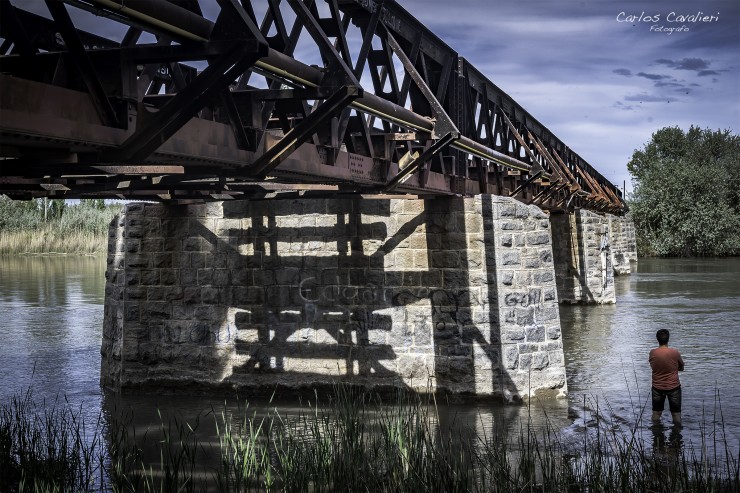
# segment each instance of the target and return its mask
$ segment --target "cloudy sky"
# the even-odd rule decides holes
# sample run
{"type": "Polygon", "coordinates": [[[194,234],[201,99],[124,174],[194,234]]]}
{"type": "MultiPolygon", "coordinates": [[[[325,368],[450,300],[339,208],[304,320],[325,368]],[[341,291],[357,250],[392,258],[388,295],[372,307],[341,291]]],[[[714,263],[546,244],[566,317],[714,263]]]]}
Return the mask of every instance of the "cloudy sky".
{"type": "MultiPolygon", "coordinates": [[[[677,126],[686,129],[693,124],[703,128],[740,130],[740,0],[404,0],[398,2],[508,94],[617,186],[626,182],[628,193],[632,189],[626,164],[635,149],[642,147],[656,130],[666,126],[677,126]]],[[[109,35],[109,28],[101,19],[75,9],[69,9],[81,28],[109,35]]],[[[41,0],[12,0],[15,5],[49,15],[41,0]]],[[[208,18],[218,11],[216,0],[199,0],[208,18]]],[[[264,12],[266,1],[254,0],[255,10],[264,12]]],[[[300,43],[297,54],[302,61],[312,63],[301,55],[300,43]]],[[[124,30],[116,23],[119,39],[124,30]]]]}
{"type": "Polygon", "coordinates": [[[740,2],[736,0],[584,0],[494,0],[407,0],[400,3],[513,98],[562,140],[620,188],[625,180],[630,193],[631,187],[626,165],[634,150],[643,146],[655,131],[666,126],[678,126],[685,129],[694,124],[703,128],[740,130],[740,2]],[[685,17],[698,14],[719,18],[696,23],[685,17]]]}

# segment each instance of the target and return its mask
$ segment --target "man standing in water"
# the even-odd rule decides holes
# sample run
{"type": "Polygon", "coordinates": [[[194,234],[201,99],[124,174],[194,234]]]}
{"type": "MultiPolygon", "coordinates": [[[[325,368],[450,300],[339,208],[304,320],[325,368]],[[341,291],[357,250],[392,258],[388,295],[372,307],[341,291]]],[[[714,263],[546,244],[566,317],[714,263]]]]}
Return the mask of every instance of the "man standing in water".
{"type": "Polygon", "coordinates": [[[649,360],[652,370],[652,422],[659,422],[663,411],[666,397],[668,398],[669,407],[674,425],[681,425],[681,387],[677,371],[684,371],[684,363],[678,350],[668,347],[669,331],[665,329],[661,329],[655,334],[660,347],[650,350],[649,360]]]}

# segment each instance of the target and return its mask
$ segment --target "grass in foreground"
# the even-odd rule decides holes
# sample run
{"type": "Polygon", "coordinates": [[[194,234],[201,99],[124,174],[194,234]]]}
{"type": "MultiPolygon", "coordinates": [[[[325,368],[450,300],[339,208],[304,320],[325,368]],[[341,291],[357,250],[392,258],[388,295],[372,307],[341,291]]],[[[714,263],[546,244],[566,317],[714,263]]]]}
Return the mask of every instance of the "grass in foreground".
{"type": "Polygon", "coordinates": [[[555,429],[536,432],[525,422],[514,438],[496,435],[480,436],[468,428],[441,431],[433,402],[424,402],[422,397],[399,392],[391,403],[363,390],[337,385],[327,408],[306,407],[298,416],[283,417],[274,409],[260,415],[247,409],[237,416],[216,412],[206,418],[216,420],[218,443],[202,443],[195,437],[199,422],[188,424],[173,418],[162,417],[157,440],[138,437],[126,418],[114,417],[105,431],[97,423],[93,430],[86,430],[77,413],[65,406],[46,409],[35,406],[28,394],[0,407],[0,491],[15,491],[312,491],[409,491],[484,492],[539,491],[732,492],[740,490],[740,461],[731,452],[720,431],[699,446],[654,443],[650,448],[636,432],[624,434],[608,423],[599,423],[595,433],[583,434],[580,443],[566,443],[555,429]]]}

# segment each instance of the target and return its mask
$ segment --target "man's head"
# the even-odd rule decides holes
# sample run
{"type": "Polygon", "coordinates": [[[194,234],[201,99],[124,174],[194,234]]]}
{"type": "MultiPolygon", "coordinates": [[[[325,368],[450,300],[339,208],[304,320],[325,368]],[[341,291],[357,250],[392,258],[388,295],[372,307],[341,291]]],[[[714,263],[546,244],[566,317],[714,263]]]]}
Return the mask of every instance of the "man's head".
{"type": "Polygon", "coordinates": [[[668,330],[666,329],[661,329],[657,331],[656,336],[657,340],[660,345],[667,345],[669,340],[670,335],[668,330]]]}

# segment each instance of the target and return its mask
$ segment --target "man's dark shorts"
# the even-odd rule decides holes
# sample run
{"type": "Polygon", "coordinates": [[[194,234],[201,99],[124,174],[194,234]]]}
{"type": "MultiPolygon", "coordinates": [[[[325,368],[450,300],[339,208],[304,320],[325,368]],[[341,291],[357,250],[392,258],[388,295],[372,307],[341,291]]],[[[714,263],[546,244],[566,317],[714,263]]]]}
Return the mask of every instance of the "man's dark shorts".
{"type": "Polygon", "coordinates": [[[675,413],[681,412],[681,388],[680,386],[670,390],[662,390],[652,387],[651,391],[652,397],[652,410],[660,412],[664,410],[665,399],[668,398],[670,412],[675,413]]]}

